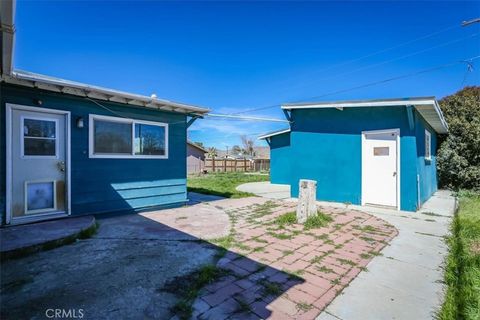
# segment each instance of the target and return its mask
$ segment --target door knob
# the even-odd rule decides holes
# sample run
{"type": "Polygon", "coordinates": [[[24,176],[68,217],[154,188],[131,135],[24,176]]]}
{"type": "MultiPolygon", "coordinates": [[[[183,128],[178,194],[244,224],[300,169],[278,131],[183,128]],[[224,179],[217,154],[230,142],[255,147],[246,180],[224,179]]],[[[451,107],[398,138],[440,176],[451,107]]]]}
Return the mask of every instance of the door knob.
{"type": "Polygon", "coordinates": [[[393,173],[394,178],[397,174],[397,172],[393,172],[393,173]]]}
{"type": "Polygon", "coordinates": [[[57,163],[57,166],[60,171],[65,172],[65,162],[63,161],[61,161],[57,163]]]}

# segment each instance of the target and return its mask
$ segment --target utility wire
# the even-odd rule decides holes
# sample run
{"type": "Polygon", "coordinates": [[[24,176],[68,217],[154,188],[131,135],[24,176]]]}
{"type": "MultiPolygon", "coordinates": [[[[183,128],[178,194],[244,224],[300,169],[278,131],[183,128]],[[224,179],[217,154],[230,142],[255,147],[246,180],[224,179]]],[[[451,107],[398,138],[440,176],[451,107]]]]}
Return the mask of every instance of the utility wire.
{"type": "MultiPolygon", "coordinates": [[[[314,81],[334,79],[343,76],[375,67],[396,61],[414,56],[431,50],[450,45],[455,43],[463,41],[479,35],[479,33],[474,33],[468,36],[450,41],[434,46],[430,47],[408,54],[399,57],[384,61],[365,66],[349,71],[338,74],[328,77],[317,79],[314,81]]],[[[359,58],[354,59],[338,64],[331,66],[320,71],[328,70],[336,67],[352,63],[353,62],[362,60],[368,57],[374,56],[408,44],[416,42],[434,35],[439,34],[459,26],[455,25],[430,34],[404,43],[369,54],[359,58]]],[[[230,114],[235,115],[264,110],[280,106],[280,103],[277,104],[265,106],[265,107],[254,108],[232,113],[230,114]]],[[[301,84],[293,87],[296,88],[305,87],[305,82],[301,84]]]]}
{"type": "Polygon", "coordinates": [[[449,67],[460,64],[465,63],[468,65],[471,65],[472,61],[480,58],[480,55],[464,60],[457,61],[446,64],[433,67],[417,71],[417,72],[407,74],[395,77],[385,79],[365,84],[345,89],[339,90],[316,96],[307,99],[317,99],[336,94],[347,92],[358,89],[372,86],[389,82],[401,79],[407,78],[426,73],[431,72],[449,67]]]}
{"type": "Polygon", "coordinates": [[[337,63],[326,67],[316,71],[315,73],[322,73],[329,70],[333,69],[359,61],[363,60],[367,58],[375,56],[404,46],[420,41],[451,30],[460,27],[460,25],[456,24],[428,34],[399,44],[376,51],[360,57],[351,59],[346,61],[337,63]]]}

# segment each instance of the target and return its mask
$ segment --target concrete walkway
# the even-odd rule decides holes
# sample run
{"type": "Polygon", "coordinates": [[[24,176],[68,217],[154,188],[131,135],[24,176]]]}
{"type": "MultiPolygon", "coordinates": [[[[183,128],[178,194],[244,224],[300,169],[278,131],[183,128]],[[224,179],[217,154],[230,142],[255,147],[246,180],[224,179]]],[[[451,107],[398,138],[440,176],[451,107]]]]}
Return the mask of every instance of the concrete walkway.
{"type": "Polygon", "coordinates": [[[238,186],[236,190],[244,192],[248,192],[265,198],[274,199],[286,199],[290,198],[290,185],[276,184],[272,184],[268,182],[255,182],[243,184],[238,186]]]}
{"type": "MultiPolygon", "coordinates": [[[[432,319],[442,302],[443,298],[443,286],[441,282],[443,278],[442,264],[447,253],[447,248],[443,237],[448,234],[450,221],[455,209],[456,203],[455,199],[448,191],[438,191],[431,199],[427,201],[419,212],[414,213],[356,206],[349,206],[349,208],[364,211],[381,218],[393,225],[399,230],[399,235],[382,251],[383,255],[375,258],[367,265],[368,272],[362,272],[324,311],[316,320],[385,319],[432,319]]],[[[322,203],[329,206],[346,207],[342,204],[322,203]]]]}

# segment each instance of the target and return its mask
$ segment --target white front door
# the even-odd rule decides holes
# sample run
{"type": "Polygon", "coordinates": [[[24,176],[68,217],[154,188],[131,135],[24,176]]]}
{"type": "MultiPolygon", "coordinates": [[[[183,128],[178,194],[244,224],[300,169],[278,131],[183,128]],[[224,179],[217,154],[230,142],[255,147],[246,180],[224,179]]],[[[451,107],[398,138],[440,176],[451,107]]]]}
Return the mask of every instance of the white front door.
{"type": "Polygon", "coordinates": [[[399,203],[398,195],[399,177],[398,167],[399,145],[399,129],[393,129],[391,130],[371,131],[363,132],[362,137],[362,204],[369,204],[385,206],[398,207],[399,203]]]}
{"type": "Polygon", "coordinates": [[[12,105],[7,105],[7,139],[8,143],[7,150],[8,163],[7,196],[7,219],[14,223],[28,222],[68,214],[68,186],[67,181],[68,151],[68,134],[69,114],[61,111],[12,105]]]}

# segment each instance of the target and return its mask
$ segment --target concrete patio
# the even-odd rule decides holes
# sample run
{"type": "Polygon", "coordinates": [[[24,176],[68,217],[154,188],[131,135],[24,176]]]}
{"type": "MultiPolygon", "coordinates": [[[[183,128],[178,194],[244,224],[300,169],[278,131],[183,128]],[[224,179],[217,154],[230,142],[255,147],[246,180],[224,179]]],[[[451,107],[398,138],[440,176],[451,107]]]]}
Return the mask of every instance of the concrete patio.
{"type": "Polygon", "coordinates": [[[247,183],[240,185],[235,189],[239,191],[251,193],[261,197],[272,199],[286,199],[290,198],[290,185],[277,184],[273,184],[267,181],[263,182],[257,182],[247,183]]]}

